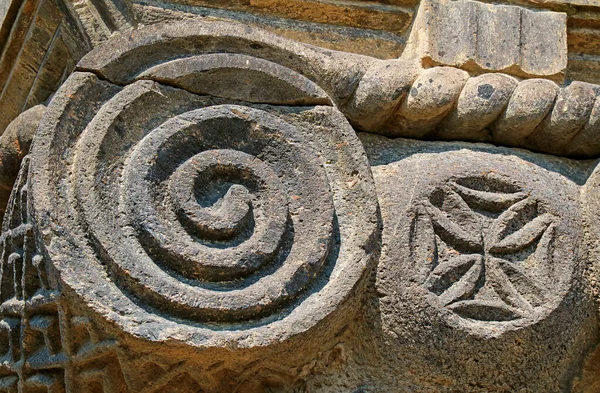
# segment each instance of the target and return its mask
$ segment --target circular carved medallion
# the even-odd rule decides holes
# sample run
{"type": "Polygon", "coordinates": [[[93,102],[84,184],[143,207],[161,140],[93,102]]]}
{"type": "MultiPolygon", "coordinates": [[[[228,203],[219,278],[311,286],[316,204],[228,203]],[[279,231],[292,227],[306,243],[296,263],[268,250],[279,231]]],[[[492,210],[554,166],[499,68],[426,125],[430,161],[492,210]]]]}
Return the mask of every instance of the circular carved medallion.
{"type": "Polygon", "coordinates": [[[406,157],[374,168],[374,175],[379,191],[384,224],[382,257],[380,263],[379,290],[391,298],[384,300],[386,306],[399,296],[410,296],[414,304],[406,305],[427,314],[427,318],[448,322],[452,325],[486,337],[535,324],[554,315],[559,315],[581,282],[581,269],[578,262],[581,233],[578,226],[580,218],[578,202],[579,186],[561,172],[565,168],[544,163],[550,170],[538,164],[537,157],[494,153],[491,149],[452,149],[447,145],[433,145],[413,153],[407,142],[406,157]]]}
{"type": "Polygon", "coordinates": [[[376,197],[366,158],[357,138],[341,113],[331,107],[308,106],[292,108],[242,105],[199,95],[144,79],[123,87],[101,81],[89,73],[74,73],[53,101],[37,142],[33,167],[35,213],[47,252],[69,294],[131,334],[154,340],[179,339],[197,346],[257,346],[277,342],[307,330],[334,312],[354,290],[368,266],[377,231],[376,197]]]}

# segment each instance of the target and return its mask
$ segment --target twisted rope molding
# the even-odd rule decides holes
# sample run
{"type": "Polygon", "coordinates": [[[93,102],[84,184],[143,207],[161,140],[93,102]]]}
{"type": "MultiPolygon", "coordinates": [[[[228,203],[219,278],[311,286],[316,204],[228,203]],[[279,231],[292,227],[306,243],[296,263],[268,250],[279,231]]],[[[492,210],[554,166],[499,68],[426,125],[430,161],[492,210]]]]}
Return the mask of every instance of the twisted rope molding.
{"type": "Polygon", "coordinates": [[[438,67],[422,70],[408,82],[399,80],[389,86],[387,91],[377,91],[376,85],[387,85],[380,79],[389,78],[391,74],[404,72],[408,68],[405,60],[380,61],[364,74],[346,112],[351,122],[359,129],[388,136],[421,139],[452,140],[487,142],[505,146],[520,147],[556,155],[578,157],[594,157],[600,155],[600,86],[576,81],[562,87],[547,79],[533,79],[519,80],[506,74],[490,73],[472,77],[467,72],[451,67],[438,67]],[[381,107],[379,111],[372,107],[374,102],[379,102],[381,107]]]}
{"type": "MultiPolygon", "coordinates": [[[[503,146],[520,147],[555,155],[585,158],[600,157],[600,86],[576,81],[562,87],[547,79],[519,79],[500,73],[494,73],[471,76],[465,71],[450,67],[421,68],[417,60],[408,58],[380,60],[365,56],[329,50],[293,41],[259,29],[232,22],[185,21],[172,24],[156,24],[111,39],[99,50],[83,58],[77,67],[77,71],[89,71],[106,80],[119,85],[125,85],[141,79],[148,79],[182,88],[193,92],[260,103],[294,105],[336,105],[357,130],[381,134],[386,136],[422,139],[488,142],[503,146]],[[250,71],[264,75],[278,83],[291,86],[294,92],[302,89],[302,80],[295,84],[285,76],[285,68],[295,71],[320,86],[326,93],[282,100],[285,90],[270,95],[271,86],[258,96],[240,98],[240,92],[202,90],[187,81],[152,72],[154,65],[171,60],[180,60],[181,56],[200,57],[213,57],[203,65],[205,73],[217,69],[235,69],[242,73],[250,71]],[[242,56],[219,60],[213,55],[220,53],[242,56]],[[248,56],[255,58],[259,63],[248,65],[248,56]]],[[[193,67],[203,62],[198,59],[193,67]]]]}

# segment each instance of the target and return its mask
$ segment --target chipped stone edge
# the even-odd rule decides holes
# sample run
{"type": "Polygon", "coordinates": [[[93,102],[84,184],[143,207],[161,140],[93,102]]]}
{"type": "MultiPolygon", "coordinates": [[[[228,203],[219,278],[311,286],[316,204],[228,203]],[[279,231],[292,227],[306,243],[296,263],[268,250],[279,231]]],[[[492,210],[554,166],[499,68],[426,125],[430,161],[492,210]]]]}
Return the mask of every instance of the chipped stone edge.
{"type": "Polygon", "coordinates": [[[176,45],[177,41],[197,44],[189,55],[214,52],[215,48],[203,48],[201,42],[209,37],[222,46],[221,50],[232,53],[241,53],[275,62],[292,69],[318,84],[357,130],[381,134],[392,137],[404,137],[433,140],[455,140],[485,142],[511,147],[519,147],[560,156],[587,158],[600,156],[600,86],[578,81],[562,86],[543,78],[521,79],[501,73],[487,73],[476,76],[454,67],[436,67],[425,69],[414,59],[379,60],[371,57],[330,50],[290,40],[260,29],[234,22],[192,20],[183,22],[151,25],[113,38],[82,59],[76,70],[92,72],[104,79],[120,85],[127,84],[139,79],[144,67],[149,68],[163,59],[161,54],[142,60],[143,66],[138,66],[141,57],[154,47],[176,45]],[[121,70],[127,70],[130,75],[123,76],[121,70]],[[427,84],[431,85],[429,89],[422,89],[427,84]],[[467,129],[456,133],[457,128],[467,129]]]}

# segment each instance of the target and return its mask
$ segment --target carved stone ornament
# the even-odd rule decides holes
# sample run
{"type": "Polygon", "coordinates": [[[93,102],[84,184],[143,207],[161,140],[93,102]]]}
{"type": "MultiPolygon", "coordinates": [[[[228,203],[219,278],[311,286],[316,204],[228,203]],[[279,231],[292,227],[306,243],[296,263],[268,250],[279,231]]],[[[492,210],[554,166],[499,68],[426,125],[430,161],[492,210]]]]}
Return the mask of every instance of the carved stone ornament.
{"type": "Polygon", "coordinates": [[[564,362],[582,350],[593,313],[590,303],[582,293],[585,286],[584,267],[579,261],[586,252],[580,248],[583,234],[580,224],[583,218],[580,206],[581,181],[572,162],[549,158],[524,151],[495,148],[488,145],[392,140],[363,133],[361,139],[367,150],[373,169],[383,221],[382,252],[378,267],[377,286],[381,316],[381,334],[386,346],[407,354],[404,360],[390,358],[388,362],[422,370],[406,376],[407,381],[398,384],[400,392],[408,389],[415,380],[446,378],[455,386],[467,386],[481,372],[493,374],[495,369],[502,369],[497,378],[486,379],[489,391],[500,391],[502,386],[525,386],[542,391],[560,390],[557,379],[565,378],[564,362]],[[449,364],[441,368],[427,362],[429,356],[449,364]],[[539,367],[549,372],[552,377],[540,378],[539,367]]]}
{"type": "MultiPolygon", "coordinates": [[[[577,203],[579,190],[573,183],[545,169],[518,159],[484,153],[460,151],[434,154],[424,153],[386,166],[384,171],[375,170],[376,179],[381,185],[380,198],[387,203],[382,204],[384,220],[389,216],[391,228],[403,227],[399,238],[390,238],[387,243],[399,245],[406,240],[406,246],[388,250],[386,257],[406,263],[413,279],[427,291],[432,304],[446,308],[449,317],[466,328],[481,332],[520,328],[546,317],[562,304],[582,270],[576,268],[578,231],[577,224],[581,219],[577,203]],[[411,200],[399,199],[394,192],[411,189],[411,200]],[[398,176],[399,171],[410,175],[398,176]]],[[[384,231],[384,239],[395,234],[384,231]]]]}
{"type": "Polygon", "coordinates": [[[593,17],[600,8],[583,0],[492,2],[433,0],[350,2],[316,0],[193,2],[114,0],[0,0],[0,129],[0,211],[3,215],[0,249],[0,393],[209,393],[314,392],[337,393],[396,392],[549,392],[600,392],[600,283],[600,170],[600,79],[576,67],[590,63],[591,44],[580,37],[597,33],[593,17]],[[390,48],[401,44],[401,56],[390,48]]]}

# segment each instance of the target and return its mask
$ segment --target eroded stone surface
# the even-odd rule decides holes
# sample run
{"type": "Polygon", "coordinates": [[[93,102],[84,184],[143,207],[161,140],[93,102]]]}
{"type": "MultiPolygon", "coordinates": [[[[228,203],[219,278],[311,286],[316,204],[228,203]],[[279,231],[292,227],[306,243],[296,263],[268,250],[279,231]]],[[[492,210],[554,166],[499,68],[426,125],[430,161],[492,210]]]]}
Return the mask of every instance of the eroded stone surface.
{"type": "Polygon", "coordinates": [[[382,254],[379,262],[376,285],[381,313],[381,336],[384,356],[400,374],[399,390],[428,391],[427,386],[436,392],[455,391],[570,391],[571,371],[597,339],[592,299],[584,295],[585,281],[580,260],[585,254],[579,194],[586,172],[577,162],[562,161],[521,151],[500,149],[485,145],[429,143],[386,139],[362,133],[361,137],[370,158],[377,187],[383,223],[382,254]]]}
{"type": "MultiPolygon", "coordinates": [[[[377,221],[375,189],[361,145],[341,113],[327,106],[284,107],[256,106],[195,94],[144,79],[122,87],[98,79],[93,73],[74,73],[49,106],[35,143],[31,185],[36,219],[51,263],[57,270],[65,295],[85,314],[91,314],[120,341],[131,335],[128,351],[120,359],[130,388],[144,392],[147,382],[133,375],[142,367],[137,358],[153,343],[153,362],[174,363],[178,355],[189,359],[191,367],[207,367],[206,358],[226,362],[212,372],[231,367],[248,367],[254,361],[311,341],[311,333],[327,327],[314,343],[335,342],[333,334],[347,323],[359,298],[361,282],[377,248],[377,221]],[[177,342],[177,356],[164,343],[177,342]],[[196,355],[198,348],[213,351],[196,355]]],[[[312,350],[301,350],[281,362],[288,367],[310,359],[312,350]]],[[[200,386],[209,386],[196,375],[191,377],[200,386]]],[[[317,87],[311,86],[303,92],[307,98],[317,87]]]]}
{"type": "Polygon", "coordinates": [[[91,48],[81,34],[76,23],[65,10],[62,2],[53,0],[10,0],[4,20],[0,16],[0,114],[0,134],[4,131],[10,122],[23,112],[32,107],[45,102],[56,90],[73,69],[77,61],[91,48]]]}
{"type": "Polygon", "coordinates": [[[15,181],[20,170],[22,160],[28,152],[39,123],[45,113],[46,107],[43,105],[37,105],[19,115],[7,128],[0,138],[0,212],[4,213],[12,189],[15,181]]]}
{"type": "Polygon", "coordinates": [[[415,56],[425,63],[460,67],[469,71],[482,70],[504,71],[522,76],[560,77],[565,71],[567,64],[567,43],[566,14],[546,11],[534,11],[515,6],[488,4],[469,0],[452,1],[439,0],[425,0],[420,6],[405,54],[415,56]]]}
{"type": "MultiPolygon", "coordinates": [[[[597,205],[599,180],[593,163],[480,144],[411,141],[364,134],[358,140],[352,127],[389,135],[436,139],[486,141],[564,155],[597,157],[599,87],[576,81],[563,86],[544,79],[519,80],[505,73],[468,74],[476,68],[423,67],[409,58],[382,60],[303,45],[248,26],[199,20],[147,27],[113,39],[86,57],[52,100],[38,132],[30,157],[22,158],[45,107],[34,108],[12,122],[0,142],[4,178],[12,180],[24,160],[10,198],[0,241],[0,391],[33,393],[285,392],[595,392],[598,378],[594,370],[598,362],[597,205]]],[[[443,32],[477,21],[479,37],[460,37],[470,56],[487,56],[495,68],[514,58],[491,32],[504,29],[518,12],[521,34],[538,33],[539,20],[528,31],[528,17],[545,18],[544,12],[464,1],[454,3],[443,32]],[[450,18],[474,6],[497,13],[488,19],[450,18]]],[[[131,27],[124,1],[78,3],[77,11],[96,43],[131,27]]],[[[536,54],[553,48],[542,40],[523,40],[520,50],[536,54]]],[[[524,55],[521,67],[541,66],[524,55]]]]}

